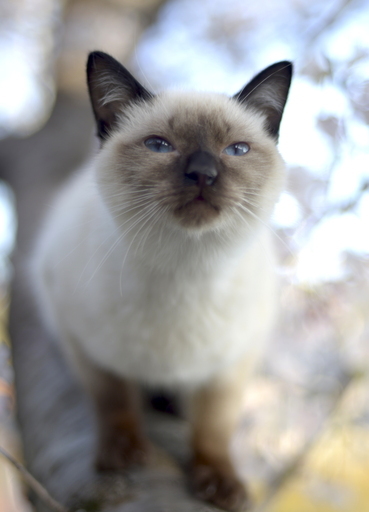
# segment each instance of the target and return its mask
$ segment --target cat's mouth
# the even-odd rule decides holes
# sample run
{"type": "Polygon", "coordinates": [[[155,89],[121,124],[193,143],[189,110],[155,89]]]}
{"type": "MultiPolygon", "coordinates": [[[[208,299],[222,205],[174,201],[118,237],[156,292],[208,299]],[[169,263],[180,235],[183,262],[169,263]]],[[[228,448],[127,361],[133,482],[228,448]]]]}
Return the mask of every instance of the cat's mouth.
{"type": "Polygon", "coordinates": [[[186,202],[185,203],[182,207],[182,208],[186,208],[188,206],[193,204],[195,205],[201,203],[210,207],[215,208],[215,206],[210,202],[208,198],[204,197],[203,193],[201,192],[200,191],[197,195],[186,202]]]}
{"type": "Polygon", "coordinates": [[[220,212],[220,208],[211,202],[201,192],[185,202],[174,210],[174,215],[184,227],[203,227],[208,224],[212,224],[218,216],[220,212]]]}

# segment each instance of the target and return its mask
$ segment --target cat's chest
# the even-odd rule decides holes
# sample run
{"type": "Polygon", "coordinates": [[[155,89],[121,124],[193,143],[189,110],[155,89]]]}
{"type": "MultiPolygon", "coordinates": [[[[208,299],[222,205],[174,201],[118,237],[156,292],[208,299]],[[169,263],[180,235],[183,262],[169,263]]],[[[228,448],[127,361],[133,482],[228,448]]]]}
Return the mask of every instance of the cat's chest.
{"type": "MultiPolygon", "coordinates": [[[[247,295],[242,284],[238,287],[232,282],[201,279],[196,280],[150,279],[134,283],[133,276],[127,276],[125,281],[120,284],[122,295],[103,299],[99,305],[100,316],[90,315],[88,333],[84,332],[81,338],[92,357],[102,365],[122,375],[152,384],[170,384],[200,381],[209,377],[225,364],[234,360],[245,347],[248,335],[244,328],[250,321],[251,308],[247,306],[247,295]]],[[[86,330],[86,322],[81,329],[86,330]]]]}

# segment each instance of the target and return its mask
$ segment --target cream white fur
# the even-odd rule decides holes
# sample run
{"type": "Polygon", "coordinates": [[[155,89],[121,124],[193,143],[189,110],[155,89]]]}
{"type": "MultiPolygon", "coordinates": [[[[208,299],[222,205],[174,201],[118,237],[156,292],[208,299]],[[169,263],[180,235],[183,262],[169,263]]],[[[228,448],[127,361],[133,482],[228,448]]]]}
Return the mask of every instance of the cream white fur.
{"type": "MultiPolygon", "coordinates": [[[[209,230],[191,231],[181,227],[164,215],[156,222],[146,219],[135,227],[129,218],[117,221],[115,213],[127,191],[117,186],[116,152],[123,138],[129,135],[135,118],[146,118],[143,106],[107,142],[99,154],[66,185],[56,198],[43,227],[32,258],[32,273],[41,310],[46,321],[70,358],[75,361],[80,349],[98,365],[115,373],[153,386],[193,388],[226,371],[243,357],[256,361],[263,352],[273,324],[276,307],[274,261],[268,218],[283,184],[284,172],[283,164],[273,143],[263,130],[263,119],[241,107],[233,117],[237,125],[244,126],[246,120],[250,135],[270,150],[275,162],[275,173],[265,191],[263,220],[243,222],[239,217],[225,216],[209,230]],[[136,233],[144,222],[145,241],[136,233]],[[132,230],[123,235],[130,225],[132,230]]],[[[172,93],[159,99],[162,105],[196,99],[201,104],[205,95],[183,94],[179,96],[172,93]]],[[[212,94],[210,103],[216,108],[226,110],[231,100],[212,94]]]]}

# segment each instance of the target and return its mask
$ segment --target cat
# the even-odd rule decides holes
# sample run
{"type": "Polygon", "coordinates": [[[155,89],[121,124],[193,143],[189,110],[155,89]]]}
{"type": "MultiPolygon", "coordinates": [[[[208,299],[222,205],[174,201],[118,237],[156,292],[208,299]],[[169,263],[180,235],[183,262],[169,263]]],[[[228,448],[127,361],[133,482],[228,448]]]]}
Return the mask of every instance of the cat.
{"type": "Polygon", "coordinates": [[[117,61],[103,52],[91,52],[87,65],[87,82],[101,147],[96,156],[66,184],[56,197],[48,213],[35,247],[32,262],[32,273],[41,313],[93,400],[98,425],[97,468],[101,470],[121,470],[133,464],[145,464],[150,448],[141,427],[139,386],[179,391],[188,397],[193,455],[190,477],[196,495],[226,510],[239,510],[247,500],[246,488],[237,476],[230,459],[229,442],[240,414],[245,383],[265,349],[276,315],[276,284],[269,220],[285,180],[285,166],[276,147],[280,124],[291,81],[292,63],[285,61],[270,66],[256,76],[236,96],[190,91],[167,91],[154,95],[145,88],[117,61]]]}

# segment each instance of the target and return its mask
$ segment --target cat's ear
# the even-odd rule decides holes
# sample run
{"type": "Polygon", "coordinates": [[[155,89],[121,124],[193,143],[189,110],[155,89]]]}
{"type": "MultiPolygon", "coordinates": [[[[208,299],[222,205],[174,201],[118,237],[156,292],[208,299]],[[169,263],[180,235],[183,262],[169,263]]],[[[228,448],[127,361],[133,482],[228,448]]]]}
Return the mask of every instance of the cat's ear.
{"type": "Polygon", "coordinates": [[[287,61],[282,61],[269,66],[253,78],[234,98],[240,102],[253,107],[258,111],[265,115],[267,124],[266,128],[270,135],[277,140],[279,132],[279,128],[283,112],[287,98],[291,81],[292,73],[292,63],[287,61]]]}
{"type": "Polygon", "coordinates": [[[111,131],[117,124],[119,115],[123,113],[126,106],[130,103],[136,101],[148,100],[154,96],[148,91],[117,61],[112,57],[105,53],[96,51],[89,54],[87,65],[87,80],[90,97],[97,125],[97,133],[101,140],[105,140],[111,131]]]}

